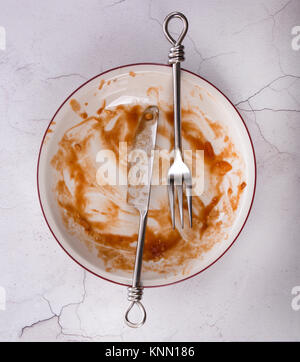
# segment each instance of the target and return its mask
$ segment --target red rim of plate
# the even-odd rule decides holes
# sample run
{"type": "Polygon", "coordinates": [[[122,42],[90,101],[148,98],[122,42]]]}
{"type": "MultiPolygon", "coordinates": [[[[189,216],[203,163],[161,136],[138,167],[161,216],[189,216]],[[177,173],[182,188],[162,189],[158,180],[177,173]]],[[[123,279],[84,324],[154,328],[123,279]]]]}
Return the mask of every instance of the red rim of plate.
{"type": "MultiPolygon", "coordinates": [[[[146,65],[163,66],[170,67],[169,65],[157,63],[147,62],[145,63],[137,63],[119,66],[108,70],[101,73],[93,77],[81,85],[74,91],[70,94],[57,110],[51,120],[45,132],[40,146],[37,165],[37,188],[39,201],[44,218],[49,229],[53,236],[61,247],[69,257],[84,269],[94,275],[104,280],[120,285],[125,286],[130,286],[127,284],[121,283],[111,280],[100,275],[92,271],[77,261],[62,245],[51,228],[45,214],[41,200],[40,194],[39,183],[39,170],[40,158],[42,149],[47,132],[52,122],[60,110],[67,101],[80,89],[88,83],[94,79],[105,74],[115,70],[127,67],[141,65],[146,65]]],[[[226,95],[210,82],[205,79],[197,74],[185,69],[181,69],[203,80],[209,84],[225,97],[225,98],[232,106],[235,110],[239,116],[247,132],[250,142],[252,148],[254,163],[254,185],[252,198],[250,206],[247,215],[243,224],[241,228],[235,238],[232,242],[222,254],[210,264],[198,272],[177,281],[161,285],[157,285],[145,286],[145,288],[161,287],[176,284],[196,276],[204,271],[210,267],[214,264],[228,251],[238,238],[246,223],[248,219],[253,203],[256,189],[257,171],[256,160],[254,148],[252,140],[248,129],[241,115],[237,109],[234,105],[228,98],[226,95]]]]}

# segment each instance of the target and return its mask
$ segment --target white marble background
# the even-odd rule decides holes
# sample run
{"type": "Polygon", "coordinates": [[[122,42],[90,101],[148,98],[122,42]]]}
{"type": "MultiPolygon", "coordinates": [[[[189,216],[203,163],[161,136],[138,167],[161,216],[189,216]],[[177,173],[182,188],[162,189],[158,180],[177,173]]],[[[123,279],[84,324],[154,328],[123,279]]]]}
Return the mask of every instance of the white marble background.
{"type": "Polygon", "coordinates": [[[300,340],[300,312],[292,309],[292,288],[300,284],[300,226],[300,157],[299,145],[300,85],[300,52],[292,49],[292,28],[300,24],[300,0],[242,0],[162,1],[120,0],[8,1],[0,0],[0,25],[6,29],[6,50],[0,50],[0,292],[6,290],[6,310],[0,310],[0,341],[165,341],[300,340]],[[36,164],[41,139],[49,121],[60,104],[81,83],[104,70],[123,64],[147,61],[166,62],[169,45],[163,36],[161,24],[165,15],[174,10],[183,11],[190,21],[190,28],[186,42],[186,60],[184,67],[203,76],[220,88],[240,109],[252,136],[257,156],[258,172],[257,193],[251,215],[238,241],[224,257],[208,270],[191,280],[169,287],[146,290],[144,298],[149,317],[145,326],[138,330],[130,329],[123,324],[123,314],[127,305],[125,288],[111,284],[86,273],[69,258],[56,243],[43,220],[36,191],[36,164]]]}

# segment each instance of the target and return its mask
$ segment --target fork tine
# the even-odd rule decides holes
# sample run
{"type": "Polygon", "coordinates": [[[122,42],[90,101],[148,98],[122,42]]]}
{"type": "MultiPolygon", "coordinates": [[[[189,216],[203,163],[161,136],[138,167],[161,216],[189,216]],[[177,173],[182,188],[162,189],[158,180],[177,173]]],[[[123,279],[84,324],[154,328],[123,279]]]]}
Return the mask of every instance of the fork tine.
{"type": "Polygon", "coordinates": [[[188,209],[189,219],[190,226],[192,229],[192,199],[191,188],[190,186],[186,186],[186,193],[188,209]]]}
{"type": "Polygon", "coordinates": [[[182,184],[180,185],[176,185],[177,190],[177,194],[179,210],[181,225],[182,228],[184,228],[183,208],[183,188],[182,184]]]}
{"type": "Polygon", "coordinates": [[[175,229],[175,210],[174,193],[174,180],[170,180],[168,186],[168,192],[170,208],[172,223],[173,229],[175,229]]]}

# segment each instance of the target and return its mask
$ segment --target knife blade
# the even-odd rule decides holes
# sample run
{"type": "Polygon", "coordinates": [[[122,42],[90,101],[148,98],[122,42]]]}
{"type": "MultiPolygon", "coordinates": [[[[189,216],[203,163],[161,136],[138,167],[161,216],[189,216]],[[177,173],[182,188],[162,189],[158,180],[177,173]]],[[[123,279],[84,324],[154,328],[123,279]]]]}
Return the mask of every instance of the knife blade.
{"type": "Polygon", "coordinates": [[[153,153],[155,146],[157,130],[158,116],[159,112],[157,106],[150,106],[144,111],[140,121],[132,147],[131,156],[129,160],[128,188],[127,191],[127,202],[140,211],[148,209],[150,196],[154,153],[153,153]]]}

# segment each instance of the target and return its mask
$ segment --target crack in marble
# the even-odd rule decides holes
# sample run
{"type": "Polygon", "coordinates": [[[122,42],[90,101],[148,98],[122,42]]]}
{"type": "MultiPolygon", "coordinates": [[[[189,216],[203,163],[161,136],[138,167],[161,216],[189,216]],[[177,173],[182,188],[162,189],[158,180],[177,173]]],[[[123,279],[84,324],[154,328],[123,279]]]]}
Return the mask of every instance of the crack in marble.
{"type": "Polygon", "coordinates": [[[88,78],[78,73],[69,73],[67,74],[63,74],[51,77],[46,78],[45,81],[57,80],[60,79],[72,77],[79,77],[85,80],[88,80],[88,78]]]}
{"type": "Polygon", "coordinates": [[[152,13],[151,8],[152,10],[152,0],[149,1],[148,10],[148,18],[151,20],[156,22],[157,23],[162,27],[162,24],[157,18],[153,17],[151,13],[152,13]]]}
{"type": "MultiPolygon", "coordinates": [[[[293,154],[289,152],[283,151],[282,151],[274,144],[266,138],[257,120],[256,113],[256,112],[253,108],[250,102],[248,100],[248,104],[251,109],[252,110],[245,110],[238,107],[237,108],[242,111],[245,111],[252,112],[254,116],[254,122],[258,130],[261,137],[266,144],[270,146],[269,147],[275,151],[276,155],[280,154],[280,155],[284,154],[285,155],[293,156],[293,154]]],[[[266,162],[270,159],[268,159],[264,161],[266,162]]]]}
{"type": "Polygon", "coordinates": [[[275,37],[274,34],[276,23],[276,17],[281,13],[290,5],[293,0],[290,0],[286,3],[279,9],[273,13],[272,13],[268,10],[264,4],[262,4],[264,8],[268,15],[268,16],[258,21],[245,25],[241,30],[234,33],[232,35],[236,35],[240,33],[250,26],[259,24],[260,23],[268,20],[272,20],[273,23],[272,28],[272,45],[277,55],[278,61],[278,65],[280,70],[283,75],[287,75],[283,68],[281,61],[281,58],[280,51],[276,45],[275,46],[274,41],[275,37]]]}
{"type": "Polygon", "coordinates": [[[84,269],[83,274],[83,279],[82,283],[83,287],[83,291],[82,296],[79,302],[74,302],[68,303],[62,306],[59,312],[60,313],[55,313],[52,307],[50,302],[45,296],[41,296],[42,299],[45,300],[49,307],[50,311],[52,315],[48,318],[42,319],[35,322],[29,325],[22,327],[19,337],[21,338],[26,330],[35,327],[35,326],[40,324],[51,320],[55,318],[57,318],[57,322],[60,329],[60,333],[56,336],[56,340],[60,335],[63,335],[69,337],[81,337],[87,339],[92,340],[92,337],[87,336],[83,334],[73,334],[64,332],[64,329],[62,324],[61,323],[61,318],[62,314],[65,309],[66,308],[72,306],[77,306],[76,311],[77,316],[81,327],[81,320],[79,316],[78,311],[79,306],[83,304],[86,298],[87,291],[86,290],[86,272],[84,269]]]}
{"type": "MultiPolygon", "coordinates": [[[[153,21],[160,25],[162,31],[163,25],[163,23],[158,20],[160,19],[155,18],[152,14],[152,0],[149,1],[148,12],[148,18],[153,21]]],[[[186,37],[192,44],[194,50],[199,56],[201,61],[205,60],[205,59],[202,55],[202,54],[198,48],[195,42],[192,37],[188,34],[187,33],[186,37]]],[[[177,33],[173,32],[174,35],[180,35],[177,33]]]]}
{"type": "Polygon", "coordinates": [[[286,4],[282,6],[279,10],[272,14],[272,16],[276,17],[274,16],[276,16],[284,10],[285,10],[288,5],[290,5],[290,3],[294,0],[289,0],[286,4]]]}
{"type": "Polygon", "coordinates": [[[289,77],[295,78],[296,79],[300,79],[300,76],[298,76],[290,74],[284,74],[274,79],[266,85],[261,88],[248,97],[247,99],[239,101],[234,105],[237,107],[242,104],[245,103],[249,102],[250,100],[259,94],[264,90],[269,87],[277,81],[284,78],[289,77]]]}
{"type": "Polygon", "coordinates": [[[274,21],[274,19],[276,16],[284,10],[285,10],[288,5],[293,1],[291,0],[289,0],[286,4],[281,7],[280,9],[273,13],[270,13],[264,5],[263,3],[263,6],[268,14],[268,16],[261,19],[257,21],[249,23],[243,26],[243,28],[233,33],[233,35],[235,35],[239,34],[249,27],[255,25],[260,24],[260,23],[271,19],[272,17],[274,21]]]}
{"type": "MultiPolygon", "coordinates": [[[[237,52],[224,52],[213,55],[208,57],[204,57],[200,51],[196,43],[189,33],[188,35],[187,33],[186,38],[191,42],[193,49],[200,58],[200,62],[199,66],[197,70],[197,74],[199,74],[201,70],[203,63],[212,59],[222,56],[231,55],[229,54],[234,54],[237,52]]],[[[160,22],[159,19],[155,18],[152,14],[152,1],[154,0],[150,0],[148,8],[148,18],[153,21],[160,25],[161,29],[163,27],[163,23],[160,22]]],[[[175,36],[180,34],[174,32],[175,36]]]]}
{"type": "Polygon", "coordinates": [[[105,6],[104,8],[110,8],[120,4],[126,1],[127,0],[117,0],[119,1],[115,1],[111,4],[105,6]]]}
{"type": "Polygon", "coordinates": [[[29,64],[24,64],[24,65],[17,68],[16,69],[15,71],[18,72],[23,70],[27,70],[29,68],[36,63],[27,63],[29,64]]]}
{"type": "Polygon", "coordinates": [[[246,112],[259,112],[263,111],[280,112],[296,112],[296,113],[300,112],[300,109],[278,109],[268,108],[266,107],[258,109],[254,109],[252,108],[251,110],[247,109],[244,109],[239,107],[238,106],[239,110],[246,112]]]}
{"type": "Polygon", "coordinates": [[[202,61],[201,61],[197,71],[198,75],[199,74],[201,70],[201,68],[204,62],[217,58],[221,56],[231,55],[232,54],[236,54],[236,52],[232,51],[230,52],[225,52],[221,53],[208,57],[203,58],[202,61]]]}
{"type": "Polygon", "coordinates": [[[288,88],[286,90],[289,95],[295,102],[296,103],[300,106],[300,101],[290,92],[288,88]]]}
{"type": "Polygon", "coordinates": [[[22,327],[19,337],[20,338],[22,337],[25,331],[26,330],[34,327],[43,323],[44,322],[46,322],[52,320],[52,319],[57,317],[58,316],[55,315],[51,316],[51,317],[39,320],[29,325],[27,325],[23,327],[22,327]]]}
{"type": "Polygon", "coordinates": [[[195,42],[192,37],[188,34],[187,37],[191,42],[193,46],[195,52],[199,55],[200,59],[202,62],[206,60],[206,58],[204,58],[202,54],[198,48],[195,42]]]}
{"type": "Polygon", "coordinates": [[[280,89],[276,89],[275,87],[269,86],[270,89],[275,92],[281,92],[285,90],[288,91],[290,87],[292,87],[300,78],[300,77],[296,76],[291,76],[296,79],[293,80],[295,81],[293,81],[287,86],[280,89]]]}
{"type": "Polygon", "coordinates": [[[80,305],[84,304],[84,302],[86,298],[87,291],[86,290],[86,272],[84,269],[83,286],[83,293],[81,301],[77,304],[76,309],[76,315],[78,319],[81,332],[83,330],[82,327],[82,322],[78,312],[80,305]]]}
{"type": "Polygon", "coordinates": [[[274,35],[276,23],[276,15],[277,15],[281,12],[290,4],[292,0],[291,0],[287,2],[283,7],[273,14],[268,11],[268,10],[263,3],[263,5],[266,11],[269,14],[269,18],[271,18],[273,23],[272,28],[272,45],[274,48],[277,54],[278,60],[278,64],[282,74],[286,74],[282,67],[280,51],[274,42],[275,37],[274,35]]]}
{"type": "MultiPolygon", "coordinates": [[[[56,340],[60,336],[80,338],[80,337],[86,340],[93,341],[97,338],[112,337],[119,337],[123,341],[123,332],[119,334],[99,334],[87,335],[82,327],[82,322],[80,317],[78,313],[78,309],[85,301],[87,293],[86,286],[86,278],[87,274],[85,270],[83,272],[83,279],[82,283],[83,287],[83,291],[81,299],[79,302],[73,302],[63,305],[61,309],[58,314],[54,312],[50,302],[45,296],[41,296],[47,303],[49,307],[50,311],[53,315],[49,320],[54,319],[52,318],[57,318],[57,323],[61,332],[56,335],[56,340]],[[71,306],[76,306],[76,313],[79,323],[79,329],[82,333],[69,333],[65,332],[64,328],[61,322],[62,313],[66,308],[71,306]]],[[[38,322],[44,322],[48,320],[43,320],[38,322]]],[[[36,325],[34,323],[33,327],[36,325]]]]}

